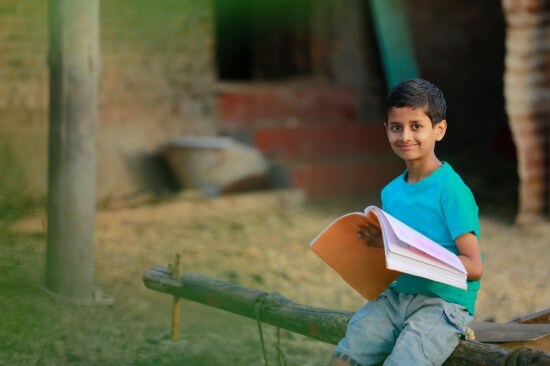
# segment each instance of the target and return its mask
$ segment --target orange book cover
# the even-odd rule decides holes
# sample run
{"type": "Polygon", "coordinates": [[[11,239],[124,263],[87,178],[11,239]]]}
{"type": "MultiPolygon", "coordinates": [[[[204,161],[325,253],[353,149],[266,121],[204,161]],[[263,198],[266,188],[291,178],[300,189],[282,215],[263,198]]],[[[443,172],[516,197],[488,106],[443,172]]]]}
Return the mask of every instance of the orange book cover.
{"type": "Polygon", "coordinates": [[[375,298],[383,291],[403,272],[467,290],[467,272],[457,255],[408,226],[376,206],[370,206],[365,209],[365,213],[358,212],[347,214],[337,219],[319,234],[310,244],[311,249],[315,252],[328,264],[350,285],[368,300],[375,298]],[[383,248],[368,247],[363,239],[357,237],[357,227],[367,223],[379,228],[382,234],[383,248]]]}
{"type": "Polygon", "coordinates": [[[380,227],[379,221],[374,212],[367,214],[358,212],[348,214],[339,218],[318,235],[310,244],[310,248],[317,254],[343,278],[351,287],[368,300],[373,300],[391,284],[401,273],[387,268],[384,249],[366,246],[364,240],[356,236],[358,226],[368,222],[380,227]]]}

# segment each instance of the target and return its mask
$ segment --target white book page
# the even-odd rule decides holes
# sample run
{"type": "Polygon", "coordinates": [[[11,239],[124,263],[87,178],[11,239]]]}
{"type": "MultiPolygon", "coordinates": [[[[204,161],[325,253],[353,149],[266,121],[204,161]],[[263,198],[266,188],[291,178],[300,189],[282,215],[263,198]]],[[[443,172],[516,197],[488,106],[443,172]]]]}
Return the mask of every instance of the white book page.
{"type": "Polygon", "coordinates": [[[380,224],[384,233],[383,238],[385,244],[384,246],[386,257],[389,259],[393,254],[397,254],[399,258],[407,260],[407,262],[421,262],[419,265],[431,271],[444,272],[450,272],[459,275],[465,275],[465,273],[449,264],[436,258],[421,254],[417,251],[412,251],[410,246],[407,243],[400,240],[395,233],[391,225],[386,220],[385,216],[378,216],[380,224]]]}
{"type": "Polygon", "coordinates": [[[466,274],[455,272],[449,272],[444,269],[432,266],[428,264],[416,261],[410,258],[393,253],[388,259],[388,266],[395,270],[426,278],[460,288],[465,290],[467,289],[466,278],[466,274]]]}
{"type": "MultiPolygon", "coordinates": [[[[372,210],[376,213],[383,228],[390,234],[387,242],[390,251],[397,251],[403,253],[403,249],[399,250],[399,245],[396,240],[390,240],[394,235],[401,241],[415,248],[424,253],[448,264],[463,273],[468,273],[459,258],[455,254],[418,232],[403,223],[389,214],[377,207],[373,206],[369,206],[364,210],[367,212],[372,210]]],[[[409,252],[411,249],[404,249],[409,252]]]]}
{"type": "Polygon", "coordinates": [[[447,263],[436,258],[430,256],[408,245],[407,243],[403,242],[396,237],[395,243],[399,244],[391,248],[391,252],[399,255],[405,257],[409,258],[417,262],[421,262],[431,267],[458,274],[464,274],[467,273],[447,263]]]}

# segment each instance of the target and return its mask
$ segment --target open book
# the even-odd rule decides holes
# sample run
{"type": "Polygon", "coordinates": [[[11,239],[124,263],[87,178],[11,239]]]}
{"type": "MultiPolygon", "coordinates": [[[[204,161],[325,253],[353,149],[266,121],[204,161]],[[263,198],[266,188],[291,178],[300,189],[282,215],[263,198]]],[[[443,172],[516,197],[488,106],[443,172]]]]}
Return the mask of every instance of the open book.
{"type": "Polygon", "coordinates": [[[363,213],[357,212],[347,214],[338,218],[320,233],[310,244],[310,248],[315,252],[328,264],[352,287],[368,300],[374,299],[398,277],[403,273],[407,273],[440,282],[463,289],[467,288],[467,273],[461,261],[455,254],[393,217],[376,206],[368,206],[363,213]],[[357,237],[357,226],[363,225],[368,222],[379,227],[382,233],[384,248],[368,247],[363,239],[357,237]]]}

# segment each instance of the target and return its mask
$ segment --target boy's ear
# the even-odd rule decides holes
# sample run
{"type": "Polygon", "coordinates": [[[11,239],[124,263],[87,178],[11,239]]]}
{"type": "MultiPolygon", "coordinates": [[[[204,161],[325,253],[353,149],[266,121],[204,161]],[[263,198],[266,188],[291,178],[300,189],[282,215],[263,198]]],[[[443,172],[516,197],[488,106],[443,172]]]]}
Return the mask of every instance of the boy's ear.
{"type": "Polygon", "coordinates": [[[434,126],[435,131],[436,135],[436,141],[441,141],[443,138],[446,132],[447,126],[447,121],[444,119],[442,120],[434,126]]]}

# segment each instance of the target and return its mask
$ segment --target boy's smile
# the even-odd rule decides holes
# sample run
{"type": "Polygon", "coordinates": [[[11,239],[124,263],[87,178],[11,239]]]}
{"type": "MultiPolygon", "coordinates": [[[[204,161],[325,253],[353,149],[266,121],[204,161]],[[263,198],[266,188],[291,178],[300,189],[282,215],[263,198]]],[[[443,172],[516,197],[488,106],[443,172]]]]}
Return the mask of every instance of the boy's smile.
{"type": "Polygon", "coordinates": [[[425,113],[423,108],[399,107],[394,107],[388,113],[388,121],[386,125],[388,139],[393,151],[400,157],[404,159],[409,169],[417,167],[423,170],[434,165],[440,166],[440,162],[435,155],[434,150],[436,141],[440,141],[444,136],[446,128],[446,122],[444,119],[433,127],[431,119],[425,113]]]}

